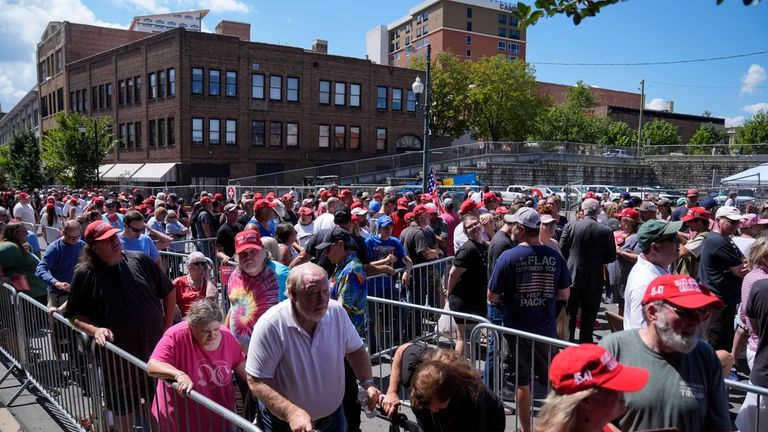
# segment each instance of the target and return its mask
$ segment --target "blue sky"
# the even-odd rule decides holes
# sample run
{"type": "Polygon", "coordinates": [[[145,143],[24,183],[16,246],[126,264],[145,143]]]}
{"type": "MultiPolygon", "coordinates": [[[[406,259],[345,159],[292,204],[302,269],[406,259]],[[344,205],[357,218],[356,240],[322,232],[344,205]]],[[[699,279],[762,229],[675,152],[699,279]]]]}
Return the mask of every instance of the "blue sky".
{"type": "MultiPolygon", "coordinates": [[[[535,65],[538,80],[567,84],[582,80],[593,86],[639,92],[639,81],[645,79],[648,105],[662,106],[664,101],[674,100],[676,112],[699,114],[707,110],[731,123],[742,122],[760,109],[768,110],[768,54],[709,62],[650,66],[560,66],[542,64],[547,62],[570,63],[624,63],[684,60],[728,56],[768,50],[768,4],[745,7],[740,0],[727,0],[719,7],[714,0],[630,0],[608,7],[602,13],[575,26],[565,17],[545,18],[529,30],[527,60],[535,65]]],[[[53,19],[125,28],[133,16],[169,11],[207,9],[211,11],[204,21],[204,27],[211,31],[220,20],[225,19],[252,23],[252,40],[309,48],[314,38],[329,40],[329,53],[357,57],[365,57],[365,34],[373,26],[394,21],[419,2],[415,0],[304,0],[282,1],[208,0],[0,0],[0,103],[6,112],[35,84],[34,48],[47,23],[53,19]]]]}

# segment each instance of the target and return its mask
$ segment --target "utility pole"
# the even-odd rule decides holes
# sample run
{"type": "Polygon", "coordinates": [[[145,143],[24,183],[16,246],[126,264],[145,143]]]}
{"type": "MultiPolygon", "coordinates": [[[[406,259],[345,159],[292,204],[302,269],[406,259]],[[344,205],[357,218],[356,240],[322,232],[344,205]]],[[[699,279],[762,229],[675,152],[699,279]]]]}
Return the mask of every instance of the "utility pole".
{"type": "Polygon", "coordinates": [[[642,127],[642,121],[644,106],[645,95],[644,92],[644,80],[641,80],[640,85],[641,97],[639,111],[639,119],[637,135],[638,133],[638,148],[637,157],[641,156],[642,134],[641,135],[642,127]]]}

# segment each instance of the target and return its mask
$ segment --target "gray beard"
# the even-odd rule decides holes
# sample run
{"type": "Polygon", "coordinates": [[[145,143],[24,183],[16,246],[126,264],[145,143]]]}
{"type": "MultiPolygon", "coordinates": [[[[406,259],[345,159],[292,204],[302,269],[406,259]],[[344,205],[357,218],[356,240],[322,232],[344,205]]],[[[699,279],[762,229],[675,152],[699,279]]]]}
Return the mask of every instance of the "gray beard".
{"type": "Polygon", "coordinates": [[[657,314],[658,318],[654,325],[660,340],[663,345],[673,350],[686,354],[691,352],[697,346],[701,332],[701,327],[697,327],[697,330],[695,334],[691,336],[684,336],[674,331],[667,323],[666,316],[662,313],[657,314]]]}

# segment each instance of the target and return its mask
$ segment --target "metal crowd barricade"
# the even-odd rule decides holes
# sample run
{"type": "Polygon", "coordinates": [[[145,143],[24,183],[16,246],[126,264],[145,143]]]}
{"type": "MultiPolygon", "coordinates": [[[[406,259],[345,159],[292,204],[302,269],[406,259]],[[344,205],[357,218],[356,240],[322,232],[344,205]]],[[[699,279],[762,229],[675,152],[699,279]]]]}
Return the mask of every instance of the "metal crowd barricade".
{"type": "MultiPolygon", "coordinates": [[[[0,352],[10,361],[11,366],[5,374],[0,379],[0,383],[4,382],[11,374],[24,369],[26,350],[19,345],[18,310],[16,306],[17,297],[17,292],[11,285],[3,283],[0,289],[0,352]]],[[[13,397],[15,399],[21,391],[13,397]]]]}
{"type": "MultiPolygon", "coordinates": [[[[164,251],[160,251],[160,255],[163,261],[166,274],[172,281],[178,277],[188,274],[188,264],[189,254],[164,251]]],[[[225,287],[220,278],[219,271],[219,267],[215,265],[211,259],[206,257],[206,260],[211,270],[210,276],[216,285],[219,292],[221,304],[223,307],[227,305],[226,291],[225,287]]]]}
{"type": "Polygon", "coordinates": [[[8,406],[30,385],[34,385],[52,401],[71,422],[85,429],[90,428],[98,415],[99,405],[98,392],[92,393],[96,388],[94,370],[87,357],[89,340],[86,334],[76,329],[66,320],[58,314],[52,315],[48,312],[48,308],[22,292],[16,296],[19,316],[18,337],[27,353],[24,357],[23,365],[27,380],[11,399],[8,406]]]}
{"type": "Polygon", "coordinates": [[[196,251],[200,251],[210,258],[214,257],[216,253],[215,243],[216,239],[215,237],[211,237],[212,238],[194,239],[172,241],[169,247],[169,251],[180,253],[190,253],[196,251]]]}
{"type": "MultiPolygon", "coordinates": [[[[534,395],[540,393],[544,397],[550,388],[548,373],[552,358],[562,348],[575,345],[569,342],[491,324],[481,323],[473,329],[469,338],[471,364],[481,372],[485,382],[500,400],[504,399],[505,382],[517,389],[529,379],[531,392],[531,411],[530,416],[532,423],[535,415],[534,402],[538,399],[534,395]],[[506,364],[506,368],[497,366],[506,364]]],[[[520,425],[520,409],[516,406],[515,429],[520,425]]]]}
{"type": "Polygon", "coordinates": [[[759,432],[768,429],[768,388],[756,386],[748,383],[734,381],[726,379],[725,382],[729,397],[745,395],[745,397],[735,421],[737,427],[740,432],[759,432]]]}

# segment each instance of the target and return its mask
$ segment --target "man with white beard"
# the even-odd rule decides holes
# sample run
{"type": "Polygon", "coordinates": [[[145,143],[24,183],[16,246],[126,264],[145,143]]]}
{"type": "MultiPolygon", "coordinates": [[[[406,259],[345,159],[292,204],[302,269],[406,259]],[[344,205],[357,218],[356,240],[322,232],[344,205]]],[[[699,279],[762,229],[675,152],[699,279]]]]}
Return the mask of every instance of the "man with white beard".
{"type": "Polygon", "coordinates": [[[640,392],[626,394],[627,412],[613,423],[621,430],[641,430],[675,428],[681,431],[730,431],[731,427],[728,402],[720,363],[712,347],[700,338],[702,328],[714,308],[721,308],[725,305],[705,287],[687,275],[662,275],[653,280],[648,286],[642,302],[644,319],[648,324],[646,328],[633,329],[611,334],[599,342],[623,364],[647,368],[653,378],[640,392]]]}

